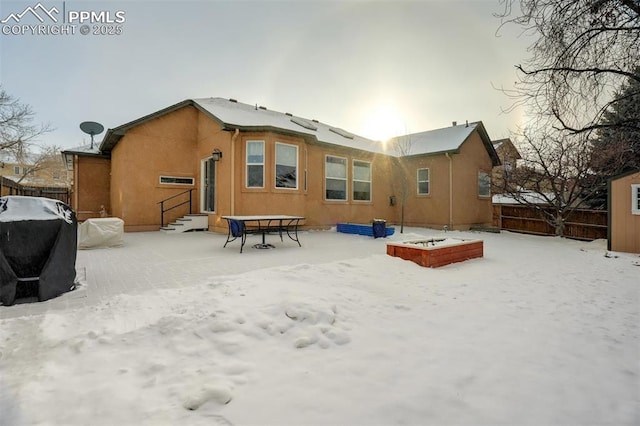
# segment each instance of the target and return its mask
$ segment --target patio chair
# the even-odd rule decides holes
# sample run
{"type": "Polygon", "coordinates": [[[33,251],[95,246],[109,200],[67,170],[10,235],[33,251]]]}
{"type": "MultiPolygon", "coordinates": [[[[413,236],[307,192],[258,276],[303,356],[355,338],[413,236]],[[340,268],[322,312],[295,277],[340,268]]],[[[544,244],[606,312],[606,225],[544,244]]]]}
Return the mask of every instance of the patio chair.
{"type": "Polygon", "coordinates": [[[231,219],[227,219],[228,223],[228,233],[227,240],[224,245],[223,248],[230,242],[235,240],[240,237],[241,239],[241,248],[240,250],[241,254],[244,245],[246,241],[247,236],[244,222],[236,220],[231,219]]]}

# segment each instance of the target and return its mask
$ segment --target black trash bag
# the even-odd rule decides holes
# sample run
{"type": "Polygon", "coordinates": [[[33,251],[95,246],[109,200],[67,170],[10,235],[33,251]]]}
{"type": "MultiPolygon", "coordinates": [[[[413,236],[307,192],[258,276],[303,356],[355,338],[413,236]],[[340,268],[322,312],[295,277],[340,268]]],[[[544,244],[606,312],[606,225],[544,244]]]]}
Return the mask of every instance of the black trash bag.
{"type": "Polygon", "coordinates": [[[77,251],[77,222],[75,213],[69,206],[58,200],[39,197],[7,196],[0,198],[0,302],[6,306],[15,303],[16,289],[22,283],[37,283],[39,301],[44,301],[55,297],[74,288],[76,275],[75,266],[77,251]]]}

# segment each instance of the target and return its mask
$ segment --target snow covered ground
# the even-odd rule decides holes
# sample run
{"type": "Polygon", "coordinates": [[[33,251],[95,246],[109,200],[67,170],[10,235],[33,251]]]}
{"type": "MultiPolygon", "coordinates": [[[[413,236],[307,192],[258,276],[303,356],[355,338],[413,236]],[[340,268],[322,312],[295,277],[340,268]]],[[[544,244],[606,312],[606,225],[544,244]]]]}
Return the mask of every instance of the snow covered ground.
{"type": "MultiPolygon", "coordinates": [[[[1,314],[17,307],[0,307],[0,425],[480,425],[639,425],[640,417],[640,256],[606,252],[602,242],[586,243],[555,238],[511,234],[447,233],[462,238],[483,238],[485,257],[432,270],[385,254],[385,240],[326,232],[305,232],[301,237],[303,247],[280,247],[267,252],[247,248],[242,255],[234,248],[219,251],[216,262],[207,262],[210,278],[166,288],[141,290],[111,295],[87,306],[10,316],[1,314]],[[292,253],[292,263],[269,267],[257,261],[292,253]],[[227,264],[241,265],[244,270],[219,275],[227,264]],[[331,241],[330,249],[317,249],[325,241],[331,241]]],[[[107,249],[109,254],[134,246],[136,250],[157,250],[158,233],[126,234],[125,248],[107,249]]],[[[201,234],[171,240],[173,250],[189,252],[189,238],[210,238],[221,247],[224,237],[201,234]]],[[[396,241],[443,235],[436,231],[413,228],[407,233],[389,238],[396,241]]],[[[105,249],[79,253],[79,266],[91,257],[104,259],[105,249]]],[[[133,263],[139,258],[127,253],[133,263]]]]}

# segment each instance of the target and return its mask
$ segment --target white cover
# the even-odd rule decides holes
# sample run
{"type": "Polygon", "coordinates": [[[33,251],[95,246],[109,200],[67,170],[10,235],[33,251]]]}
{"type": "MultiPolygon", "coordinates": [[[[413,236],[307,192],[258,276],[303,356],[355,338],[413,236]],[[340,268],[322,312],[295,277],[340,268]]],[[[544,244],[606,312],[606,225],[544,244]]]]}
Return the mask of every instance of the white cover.
{"type": "Polygon", "coordinates": [[[123,245],[124,225],[124,221],[118,218],[91,218],[78,225],[78,246],[80,249],[109,247],[113,247],[123,245]]]}

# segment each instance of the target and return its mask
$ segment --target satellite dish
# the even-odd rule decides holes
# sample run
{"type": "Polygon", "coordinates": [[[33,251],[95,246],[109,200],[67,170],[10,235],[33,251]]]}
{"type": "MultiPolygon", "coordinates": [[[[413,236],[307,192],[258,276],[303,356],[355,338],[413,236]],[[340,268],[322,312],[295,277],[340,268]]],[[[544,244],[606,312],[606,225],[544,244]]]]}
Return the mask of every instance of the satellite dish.
{"type": "Polygon", "coordinates": [[[100,123],[88,121],[80,123],[80,129],[85,133],[91,135],[91,149],[93,149],[94,135],[102,133],[104,131],[104,127],[100,123]]]}

